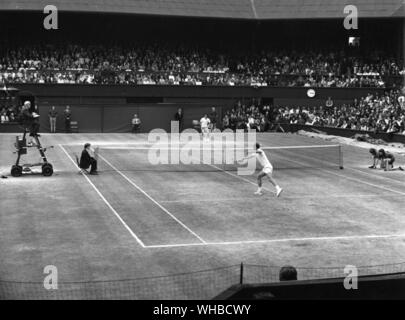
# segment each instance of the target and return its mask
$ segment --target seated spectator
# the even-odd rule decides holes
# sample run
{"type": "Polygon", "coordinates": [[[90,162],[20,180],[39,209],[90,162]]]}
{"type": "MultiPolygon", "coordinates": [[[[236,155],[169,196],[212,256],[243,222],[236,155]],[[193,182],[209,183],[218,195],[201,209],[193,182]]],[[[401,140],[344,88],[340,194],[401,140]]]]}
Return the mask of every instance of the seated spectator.
{"type": "Polygon", "coordinates": [[[0,117],[1,123],[8,123],[10,121],[5,108],[3,108],[0,113],[0,117]]]}
{"type": "Polygon", "coordinates": [[[247,121],[246,126],[249,132],[251,130],[255,130],[257,129],[256,127],[255,120],[252,115],[248,115],[247,118],[248,118],[247,121]]]}
{"type": "Polygon", "coordinates": [[[17,119],[16,118],[15,108],[11,107],[9,107],[6,112],[9,120],[9,122],[16,122],[17,119]]]}
{"type": "Polygon", "coordinates": [[[229,116],[227,112],[224,117],[222,122],[222,126],[223,130],[228,129],[230,126],[229,116]]]}
{"type": "Polygon", "coordinates": [[[139,133],[140,131],[141,121],[137,114],[134,114],[134,116],[131,122],[132,124],[132,133],[139,133]]]}
{"type": "Polygon", "coordinates": [[[326,108],[332,108],[334,104],[334,103],[330,96],[329,96],[325,103],[326,108]]]}
{"type": "Polygon", "coordinates": [[[288,265],[282,267],[279,272],[279,281],[288,281],[297,280],[297,270],[292,266],[288,265]]]}

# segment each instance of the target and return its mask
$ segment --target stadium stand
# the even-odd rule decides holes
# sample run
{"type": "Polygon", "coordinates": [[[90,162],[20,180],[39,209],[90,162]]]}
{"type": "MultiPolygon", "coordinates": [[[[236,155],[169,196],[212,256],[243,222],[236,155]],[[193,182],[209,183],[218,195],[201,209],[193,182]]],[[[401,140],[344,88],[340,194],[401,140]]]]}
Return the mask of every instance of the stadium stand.
{"type": "Polygon", "coordinates": [[[321,127],[334,127],[354,130],[405,134],[405,116],[404,93],[399,90],[388,92],[381,96],[370,94],[363,98],[354,101],[349,105],[342,105],[340,108],[336,107],[327,107],[323,106],[311,108],[295,107],[278,107],[273,108],[272,119],[279,123],[285,123],[307,125],[311,125],[321,127]]]}
{"type": "Polygon", "coordinates": [[[216,52],[210,48],[195,48],[185,45],[175,48],[163,44],[149,45],[138,43],[130,47],[117,46],[93,45],[42,45],[22,46],[21,44],[4,46],[0,53],[0,83],[69,83],[102,84],[197,85],[260,86],[347,87],[385,87],[385,82],[382,77],[405,75],[403,63],[382,52],[370,52],[367,58],[342,51],[338,52],[325,52],[267,51],[242,57],[228,52],[216,52]]]}

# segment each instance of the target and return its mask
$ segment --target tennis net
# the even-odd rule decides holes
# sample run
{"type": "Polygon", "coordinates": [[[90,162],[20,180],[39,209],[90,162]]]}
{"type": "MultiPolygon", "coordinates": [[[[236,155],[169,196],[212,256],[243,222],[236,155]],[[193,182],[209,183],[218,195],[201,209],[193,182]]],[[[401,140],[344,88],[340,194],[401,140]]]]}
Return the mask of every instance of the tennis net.
{"type": "MultiPolygon", "coordinates": [[[[233,146],[204,148],[200,147],[165,147],[161,148],[154,146],[104,145],[95,149],[95,155],[99,163],[99,171],[117,170],[124,171],[158,171],[178,172],[187,171],[191,172],[218,171],[234,171],[247,169],[260,170],[262,166],[254,159],[238,163],[242,158],[256,151],[244,147],[239,149],[233,146]]],[[[340,145],[311,145],[309,146],[296,146],[262,147],[269,160],[275,169],[286,169],[343,168],[343,153],[340,145]]],[[[68,152],[79,155],[80,150],[70,146],[68,152]]]]}

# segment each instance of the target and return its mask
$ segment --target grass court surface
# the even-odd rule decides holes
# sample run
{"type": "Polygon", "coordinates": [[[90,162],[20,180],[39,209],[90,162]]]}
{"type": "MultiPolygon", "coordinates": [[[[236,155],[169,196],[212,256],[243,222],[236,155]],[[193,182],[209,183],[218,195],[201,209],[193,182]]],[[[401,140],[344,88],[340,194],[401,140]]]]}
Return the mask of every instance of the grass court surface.
{"type": "MultiPolygon", "coordinates": [[[[269,182],[264,180],[264,196],[255,196],[256,176],[239,176],[233,171],[203,170],[135,170],[139,153],[135,147],[147,141],[146,134],[45,134],[40,138],[43,145],[54,145],[46,154],[55,171],[53,176],[31,175],[0,180],[0,235],[0,292],[11,297],[35,298],[48,295],[39,286],[44,277],[43,270],[46,265],[55,265],[58,269],[60,290],[66,298],[81,298],[85,297],[150,299],[183,298],[207,299],[239,281],[239,262],[252,265],[252,273],[246,272],[247,281],[271,281],[277,278],[277,267],[258,276],[253,266],[279,266],[290,264],[297,267],[303,278],[307,267],[315,278],[327,276],[329,268],[348,265],[367,266],[396,264],[405,261],[405,173],[398,171],[387,172],[367,169],[371,162],[367,149],[343,145],[344,167],[320,165],[305,154],[281,154],[283,163],[303,164],[274,170],[274,177],[285,190],[277,199],[269,182]],[[98,159],[100,176],[79,175],[73,155],[79,154],[85,141],[112,147],[103,149],[98,159]]],[[[326,145],[325,141],[293,134],[263,133],[256,138],[264,147],[326,145]]],[[[0,134],[0,173],[8,175],[16,156],[12,154],[16,134],[0,134]]],[[[38,161],[37,149],[31,149],[26,160],[38,161]]],[[[397,164],[405,164],[404,156],[397,155],[397,164]]]]}

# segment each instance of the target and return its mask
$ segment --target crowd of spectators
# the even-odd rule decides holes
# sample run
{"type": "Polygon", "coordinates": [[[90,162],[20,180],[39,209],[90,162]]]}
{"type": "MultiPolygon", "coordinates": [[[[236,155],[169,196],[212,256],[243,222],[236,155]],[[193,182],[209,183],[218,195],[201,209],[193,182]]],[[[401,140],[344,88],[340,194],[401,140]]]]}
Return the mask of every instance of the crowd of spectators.
{"type": "MultiPolygon", "coordinates": [[[[211,49],[180,45],[170,47],[165,45],[139,44],[133,46],[73,45],[38,45],[0,46],[0,83],[55,83],[153,85],[229,85],[312,87],[386,87],[385,78],[392,76],[398,77],[401,82],[405,72],[403,62],[395,60],[385,53],[377,52],[369,52],[366,57],[341,51],[319,52],[274,51],[270,50],[257,53],[235,54],[211,49]]],[[[405,115],[404,98],[402,92],[397,90],[383,95],[371,94],[357,101],[337,107],[323,106],[309,108],[273,107],[239,103],[224,115],[222,127],[234,129],[255,129],[259,131],[267,131],[275,123],[292,123],[394,133],[405,133],[405,115]]],[[[13,122],[15,117],[13,109],[6,106],[0,106],[0,123],[13,122]]]]}
{"type": "Polygon", "coordinates": [[[5,123],[14,122],[16,121],[16,112],[14,107],[0,107],[0,122],[1,124],[5,123]]]}
{"type": "Polygon", "coordinates": [[[236,86],[240,85],[261,86],[349,87],[385,87],[385,77],[405,75],[405,70],[402,62],[389,57],[386,53],[374,52],[367,53],[367,58],[345,52],[327,52],[263,51],[259,53],[236,54],[216,51],[211,49],[180,45],[172,48],[164,45],[138,44],[134,46],[70,45],[36,45],[14,46],[10,45],[0,46],[0,83],[69,83],[92,84],[124,84],[133,85],[137,84],[186,85],[223,85],[236,86]]]}
{"type": "Polygon", "coordinates": [[[247,104],[243,104],[239,101],[236,106],[231,109],[226,111],[222,120],[222,128],[225,129],[233,129],[231,130],[242,129],[248,131],[252,129],[261,132],[268,131],[270,128],[270,123],[271,117],[270,110],[270,106],[260,106],[254,102],[247,104]]]}
{"type": "Polygon", "coordinates": [[[358,100],[356,98],[352,103],[339,106],[335,106],[330,96],[323,106],[315,107],[295,107],[262,105],[253,101],[246,104],[239,101],[232,109],[225,111],[222,121],[222,128],[225,129],[229,128],[233,130],[240,129],[248,131],[252,129],[260,132],[282,128],[282,124],[294,124],[309,125],[323,127],[334,127],[339,128],[375,132],[379,132],[405,134],[405,88],[401,90],[392,90],[383,94],[370,94],[358,100]]]}
{"type": "Polygon", "coordinates": [[[366,131],[405,134],[405,96],[403,90],[393,90],[382,95],[374,94],[370,94],[358,100],[354,100],[352,104],[344,104],[338,107],[337,106],[301,107],[276,107],[272,109],[271,116],[272,120],[276,123],[284,123],[343,128],[366,131]]]}

